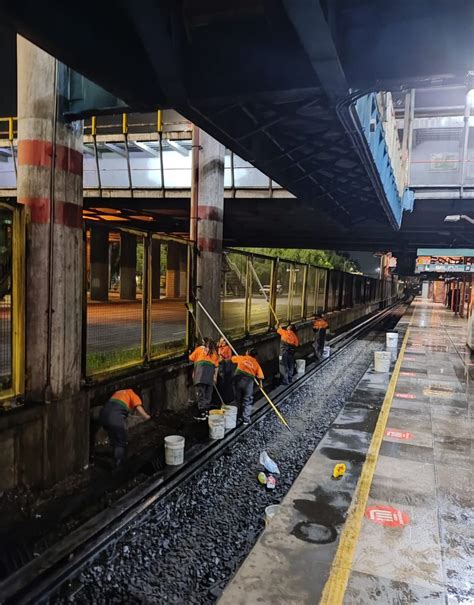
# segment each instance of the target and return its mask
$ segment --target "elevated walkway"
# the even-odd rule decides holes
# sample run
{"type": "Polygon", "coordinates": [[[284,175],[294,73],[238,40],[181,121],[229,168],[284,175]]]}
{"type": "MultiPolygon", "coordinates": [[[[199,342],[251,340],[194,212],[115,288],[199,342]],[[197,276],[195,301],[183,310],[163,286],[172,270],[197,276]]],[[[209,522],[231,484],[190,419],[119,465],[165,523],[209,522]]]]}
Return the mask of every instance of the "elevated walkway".
{"type": "Polygon", "coordinates": [[[405,337],[391,378],[369,370],[283,501],[281,510],[269,525],[219,601],[220,605],[257,604],[331,604],[444,603],[469,603],[474,598],[472,568],[473,512],[472,419],[474,363],[465,346],[467,322],[454,316],[441,305],[417,300],[399,324],[399,333],[405,337]],[[347,473],[338,481],[331,479],[332,467],[339,461],[347,463],[347,473]]]}

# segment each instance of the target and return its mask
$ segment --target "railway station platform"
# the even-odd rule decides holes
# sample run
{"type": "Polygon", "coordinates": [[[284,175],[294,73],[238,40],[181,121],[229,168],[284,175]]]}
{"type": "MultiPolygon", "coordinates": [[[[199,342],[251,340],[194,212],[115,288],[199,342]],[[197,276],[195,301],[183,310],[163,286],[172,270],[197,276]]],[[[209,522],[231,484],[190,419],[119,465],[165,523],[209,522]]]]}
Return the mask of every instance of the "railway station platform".
{"type": "Polygon", "coordinates": [[[322,603],[329,605],[424,603],[431,605],[474,603],[474,572],[473,567],[474,529],[472,422],[474,362],[465,344],[467,323],[440,305],[417,298],[398,325],[400,349],[390,375],[376,372],[370,368],[284,499],[280,510],[264,531],[248,557],[222,595],[218,605],[258,604],[295,605],[322,603]],[[346,473],[338,481],[332,478],[333,466],[340,461],[347,465],[346,473]]]}

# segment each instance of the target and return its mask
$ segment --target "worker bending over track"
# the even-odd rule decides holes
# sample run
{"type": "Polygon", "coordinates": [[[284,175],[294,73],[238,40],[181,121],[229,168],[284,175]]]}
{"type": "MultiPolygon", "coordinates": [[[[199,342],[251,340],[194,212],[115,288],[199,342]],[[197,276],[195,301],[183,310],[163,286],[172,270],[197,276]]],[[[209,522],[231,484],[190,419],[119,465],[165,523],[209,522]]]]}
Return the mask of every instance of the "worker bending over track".
{"type": "Polygon", "coordinates": [[[294,326],[290,323],[285,330],[280,323],[277,327],[277,332],[280,336],[280,357],[279,355],[280,366],[281,384],[286,385],[291,383],[295,370],[295,355],[296,349],[299,345],[299,339],[296,333],[294,326]]]}
{"type": "Polygon", "coordinates": [[[131,389],[123,389],[115,392],[103,407],[100,412],[99,419],[100,423],[107,433],[109,440],[114,452],[115,467],[118,467],[122,465],[125,459],[128,433],[126,419],[130,413],[136,411],[147,420],[151,420],[151,416],[144,410],[140,397],[131,389]]]}
{"type": "Polygon", "coordinates": [[[314,334],[313,347],[315,354],[316,359],[321,360],[324,349],[327,329],[328,329],[328,323],[322,315],[316,315],[315,319],[312,326],[314,334]]]}
{"type": "Polygon", "coordinates": [[[231,403],[234,399],[234,389],[233,385],[234,373],[234,365],[231,360],[232,356],[232,350],[223,337],[221,337],[217,344],[219,359],[219,364],[218,381],[217,386],[224,402],[227,404],[231,403]]]}
{"type": "Polygon", "coordinates": [[[212,339],[205,337],[202,345],[197,347],[189,356],[189,360],[194,363],[193,378],[197,401],[197,414],[196,419],[203,420],[206,418],[211,406],[213,387],[217,380],[219,360],[216,343],[212,339]]]}
{"type": "Polygon", "coordinates": [[[257,360],[258,352],[254,347],[246,351],[245,355],[236,355],[231,358],[232,363],[237,365],[234,378],[234,383],[235,397],[244,426],[250,424],[251,411],[253,403],[253,396],[255,380],[257,380],[262,388],[263,372],[257,360]]]}

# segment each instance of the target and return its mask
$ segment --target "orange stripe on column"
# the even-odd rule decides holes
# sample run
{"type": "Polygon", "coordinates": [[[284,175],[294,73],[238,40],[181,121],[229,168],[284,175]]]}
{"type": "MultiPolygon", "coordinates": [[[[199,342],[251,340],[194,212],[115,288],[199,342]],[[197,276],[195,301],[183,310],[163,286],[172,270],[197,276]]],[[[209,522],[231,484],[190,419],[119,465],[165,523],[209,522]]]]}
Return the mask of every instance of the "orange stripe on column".
{"type": "Polygon", "coordinates": [[[25,205],[29,210],[31,222],[38,224],[45,224],[49,223],[50,219],[50,199],[46,197],[33,197],[29,198],[19,198],[18,202],[25,205]]]}
{"type": "Polygon", "coordinates": [[[52,163],[51,161],[52,155],[52,146],[51,142],[39,140],[20,140],[18,143],[18,166],[34,166],[51,167],[52,163]]]}
{"type": "MultiPolygon", "coordinates": [[[[38,166],[50,168],[52,164],[53,147],[51,141],[35,140],[20,140],[18,143],[18,166],[38,166]]],[[[63,145],[56,144],[56,160],[55,165],[57,169],[80,176],[83,172],[83,158],[82,153],[63,145]]]]}
{"type": "Polygon", "coordinates": [[[55,207],[55,223],[72,228],[82,229],[83,223],[82,210],[82,206],[68,202],[56,202],[55,207]]]}
{"type": "Polygon", "coordinates": [[[198,238],[198,248],[200,251],[222,253],[222,240],[215,238],[198,238]]]}
{"type": "Polygon", "coordinates": [[[81,176],[83,172],[83,154],[71,148],[61,145],[56,145],[56,168],[69,172],[76,175],[81,176]]]}
{"type": "Polygon", "coordinates": [[[223,222],[223,210],[219,208],[213,206],[203,205],[199,205],[198,210],[198,215],[199,219],[204,220],[210,220],[218,222],[223,222]]]}
{"type": "MultiPolygon", "coordinates": [[[[82,206],[68,202],[55,201],[55,215],[54,220],[55,224],[66,226],[72,228],[82,229],[83,223],[82,210],[82,206]]],[[[50,215],[51,207],[50,198],[42,197],[35,198],[19,198],[18,202],[25,205],[29,209],[31,222],[38,224],[48,224],[50,220],[50,215]]]]}

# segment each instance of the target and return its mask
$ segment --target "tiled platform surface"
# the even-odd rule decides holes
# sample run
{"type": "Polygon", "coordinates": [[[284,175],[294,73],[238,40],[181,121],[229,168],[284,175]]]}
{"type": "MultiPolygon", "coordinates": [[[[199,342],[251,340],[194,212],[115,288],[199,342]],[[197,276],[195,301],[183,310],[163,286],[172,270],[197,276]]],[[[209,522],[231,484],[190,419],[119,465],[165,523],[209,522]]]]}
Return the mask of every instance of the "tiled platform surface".
{"type": "MultiPolygon", "coordinates": [[[[376,520],[387,519],[386,506],[401,512],[402,525],[385,526],[365,516],[359,535],[344,599],[346,605],[424,603],[428,605],[474,603],[474,494],[472,442],[473,363],[464,344],[467,322],[456,317],[442,306],[417,299],[398,326],[401,335],[410,324],[410,331],[398,381],[367,504],[376,520]]],[[[220,600],[220,605],[294,605],[318,603],[330,570],[348,507],[352,498],[388,382],[388,377],[369,370],[287,495],[280,512],[263,534],[220,600]],[[348,472],[338,483],[329,479],[334,463],[341,460],[348,464],[348,472]]]]}

